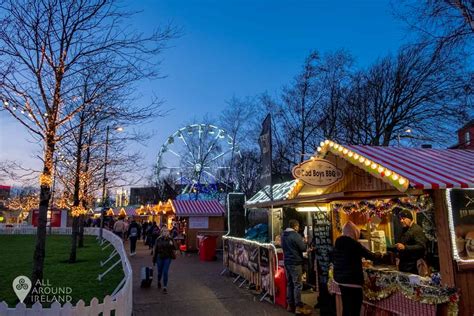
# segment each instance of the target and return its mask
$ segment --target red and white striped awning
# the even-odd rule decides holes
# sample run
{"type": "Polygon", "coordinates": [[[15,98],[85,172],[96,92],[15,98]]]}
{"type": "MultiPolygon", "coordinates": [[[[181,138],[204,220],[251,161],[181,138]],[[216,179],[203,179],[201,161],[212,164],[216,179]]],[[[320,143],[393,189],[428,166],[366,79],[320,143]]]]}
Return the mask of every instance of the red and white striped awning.
{"type": "Polygon", "coordinates": [[[324,146],[320,148],[321,154],[329,151],[367,170],[387,182],[393,184],[393,179],[388,179],[387,174],[397,174],[400,179],[407,179],[410,187],[420,189],[470,188],[474,188],[474,150],[409,148],[354,145],[340,145],[330,141],[328,142],[323,142],[324,146]],[[361,157],[367,160],[362,163],[363,159],[361,157]]]}
{"type": "Polygon", "coordinates": [[[209,201],[204,201],[196,200],[198,201],[188,200],[184,201],[178,200],[172,200],[171,203],[173,210],[177,216],[185,216],[183,217],[192,216],[223,216],[225,211],[224,207],[217,201],[213,200],[209,201]]]}

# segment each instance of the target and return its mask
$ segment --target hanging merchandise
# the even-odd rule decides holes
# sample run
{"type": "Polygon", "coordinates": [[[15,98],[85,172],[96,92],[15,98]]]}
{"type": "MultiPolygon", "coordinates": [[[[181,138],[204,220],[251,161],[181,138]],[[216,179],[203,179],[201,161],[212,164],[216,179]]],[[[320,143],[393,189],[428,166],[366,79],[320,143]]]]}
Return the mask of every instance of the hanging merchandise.
{"type": "Polygon", "coordinates": [[[433,207],[433,203],[431,199],[428,195],[421,195],[423,196],[415,197],[411,196],[409,197],[395,198],[388,200],[369,200],[353,201],[345,203],[337,203],[333,204],[333,209],[336,211],[343,211],[347,214],[350,214],[354,212],[367,213],[371,216],[375,215],[379,217],[392,212],[396,208],[404,209],[415,212],[421,212],[430,211],[433,207]]]}
{"type": "Polygon", "coordinates": [[[391,214],[396,209],[407,210],[421,214],[423,214],[420,225],[421,225],[425,234],[430,241],[436,241],[436,231],[434,223],[434,215],[432,211],[434,206],[431,197],[426,194],[417,197],[413,196],[394,198],[387,200],[369,200],[351,201],[343,203],[333,203],[333,210],[335,211],[336,229],[340,232],[342,232],[342,226],[339,211],[342,211],[348,215],[354,213],[359,213],[366,214],[370,217],[376,216],[380,218],[387,214],[391,214]]]}

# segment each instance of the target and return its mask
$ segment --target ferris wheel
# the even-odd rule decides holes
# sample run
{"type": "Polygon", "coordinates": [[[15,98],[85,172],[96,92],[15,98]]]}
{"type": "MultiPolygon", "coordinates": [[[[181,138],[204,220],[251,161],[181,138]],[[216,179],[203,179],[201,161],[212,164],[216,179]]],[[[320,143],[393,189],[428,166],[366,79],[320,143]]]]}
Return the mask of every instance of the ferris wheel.
{"type": "Polygon", "coordinates": [[[225,130],[214,125],[206,124],[192,124],[179,129],[167,138],[166,142],[162,145],[158,154],[157,163],[157,175],[159,178],[166,177],[170,177],[175,180],[177,184],[181,184],[181,193],[189,193],[218,184],[228,185],[229,180],[230,165],[231,159],[240,156],[240,149],[233,139],[225,130]]]}

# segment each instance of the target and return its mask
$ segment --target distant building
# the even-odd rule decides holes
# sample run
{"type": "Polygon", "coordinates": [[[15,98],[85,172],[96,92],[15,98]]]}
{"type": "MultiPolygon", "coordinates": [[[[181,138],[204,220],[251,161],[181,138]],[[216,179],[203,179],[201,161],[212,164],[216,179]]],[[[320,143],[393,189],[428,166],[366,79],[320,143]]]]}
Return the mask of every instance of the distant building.
{"type": "Polygon", "coordinates": [[[458,143],[450,148],[453,149],[474,149],[474,119],[473,119],[466,124],[457,131],[458,137],[458,143]]]}
{"type": "Polygon", "coordinates": [[[126,189],[121,188],[116,191],[115,202],[115,206],[117,207],[121,207],[128,206],[129,204],[129,197],[126,189]]]}

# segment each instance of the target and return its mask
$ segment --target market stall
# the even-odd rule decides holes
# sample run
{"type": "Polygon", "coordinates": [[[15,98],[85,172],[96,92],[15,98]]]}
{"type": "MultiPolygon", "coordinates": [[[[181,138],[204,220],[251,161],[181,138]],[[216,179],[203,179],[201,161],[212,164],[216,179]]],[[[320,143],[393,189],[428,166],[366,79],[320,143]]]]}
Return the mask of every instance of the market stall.
{"type": "Polygon", "coordinates": [[[338,285],[331,279],[331,253],[334,242],[341,234],[342,226],[350,219],[362,232],[361,243],[369,249],[387,254],[391,253],[403,232],[397,215],[402,209],[411,213],[414,222],[421,226],[426,239],[426,258],[431,273],[425,277],[397,271],[395,256],[389,255],[382,264],[365,261],[364,307],[366,311],[384,313],[388,315],[418,312],[424,315],[456,314],[467,315],[474,313],[474,292],[469,286],[474,280],[474,189],[474,151],[466,150],[404,148],[360,146],[343,146],[328,140],[323,142],[314,157],[296,166],[293,171],[296,182],[283,200],[257,202],[251,207],[270,210],[270,218],[284,218],[279,222],[280,228],[285,228],[284,219],[297,216],[316,250],[316,267],[320,291],[327,289],[336,295],[336,303],[339,313],[341,309],[338,285]],[[301,214],[305,214],[307,220],[301,219],[301,214]]]}
{"type": "Polygon", "coordinates": [[[172,213],[163,221],[168,221],[168,225],[170,229],[176,224],[178,232],[178,238],[182,238],[182,243],[186,245],[185,250],[198,250],[198,235],[211,235],[216,236],[217,247],[222,249],[222,244],[221,237],[224,232],[225,209],[218,201],[212,200],[201,201],[201,200],[169,200],[161,205],[162,210],[172,210],[172,213]]]}
{"type": "MultiPolygon", "coordinates": [[[[474,310],[473,294],[467,285],[474,280],[474,270],[470,270],[473,262],[468,252],[472,228],[468,218],[471,214],[467,208],[469,200],[465,197],[471,196],[474,179],[474,151],[463,150],[402,148],[361,146],[343,146],[328,140],[322,143],[317,156],[299,166],[301,170],[297,176],[306,184],[297,194],[303,204],[312,200],[314,205],[323,205],[332,223],[331,240],[335,240],[341,233],[341,227],[349,220],[355,223],[364,234],[361,243],[371,250],[386,253],[398,240],[401,230],[397,216],[400,210],[406,210],[412,213],[414,219],[422,228],[428,242],[425,259],[433,273],[423,276],[396,271],[395,260],[390,260],[384,265],[375,265],[370,262],[365,263],[364,305],[366,310],[374,309],[396,314],[419,312],[424,315],[456,314],[458,309],[461,315],[473,314],[474,310]],[[330,186],[321,186],[319,194],[311,194],[315,187],[314,183],[335,176],[334,167],[340,174],[340,179],[330,186]],[[334,168],[321,168],[331,163],[334,168]],[[452,206],[460,203],[455,213],[452,206]]],[[[332,293],[339,294],[337,285],[330,277],[329,286],[332,293]]],[[[338,311],[341,306],[338,298],[338,311]]],[[[293,171],[298,172],[298,166],[293,171]]]]}

